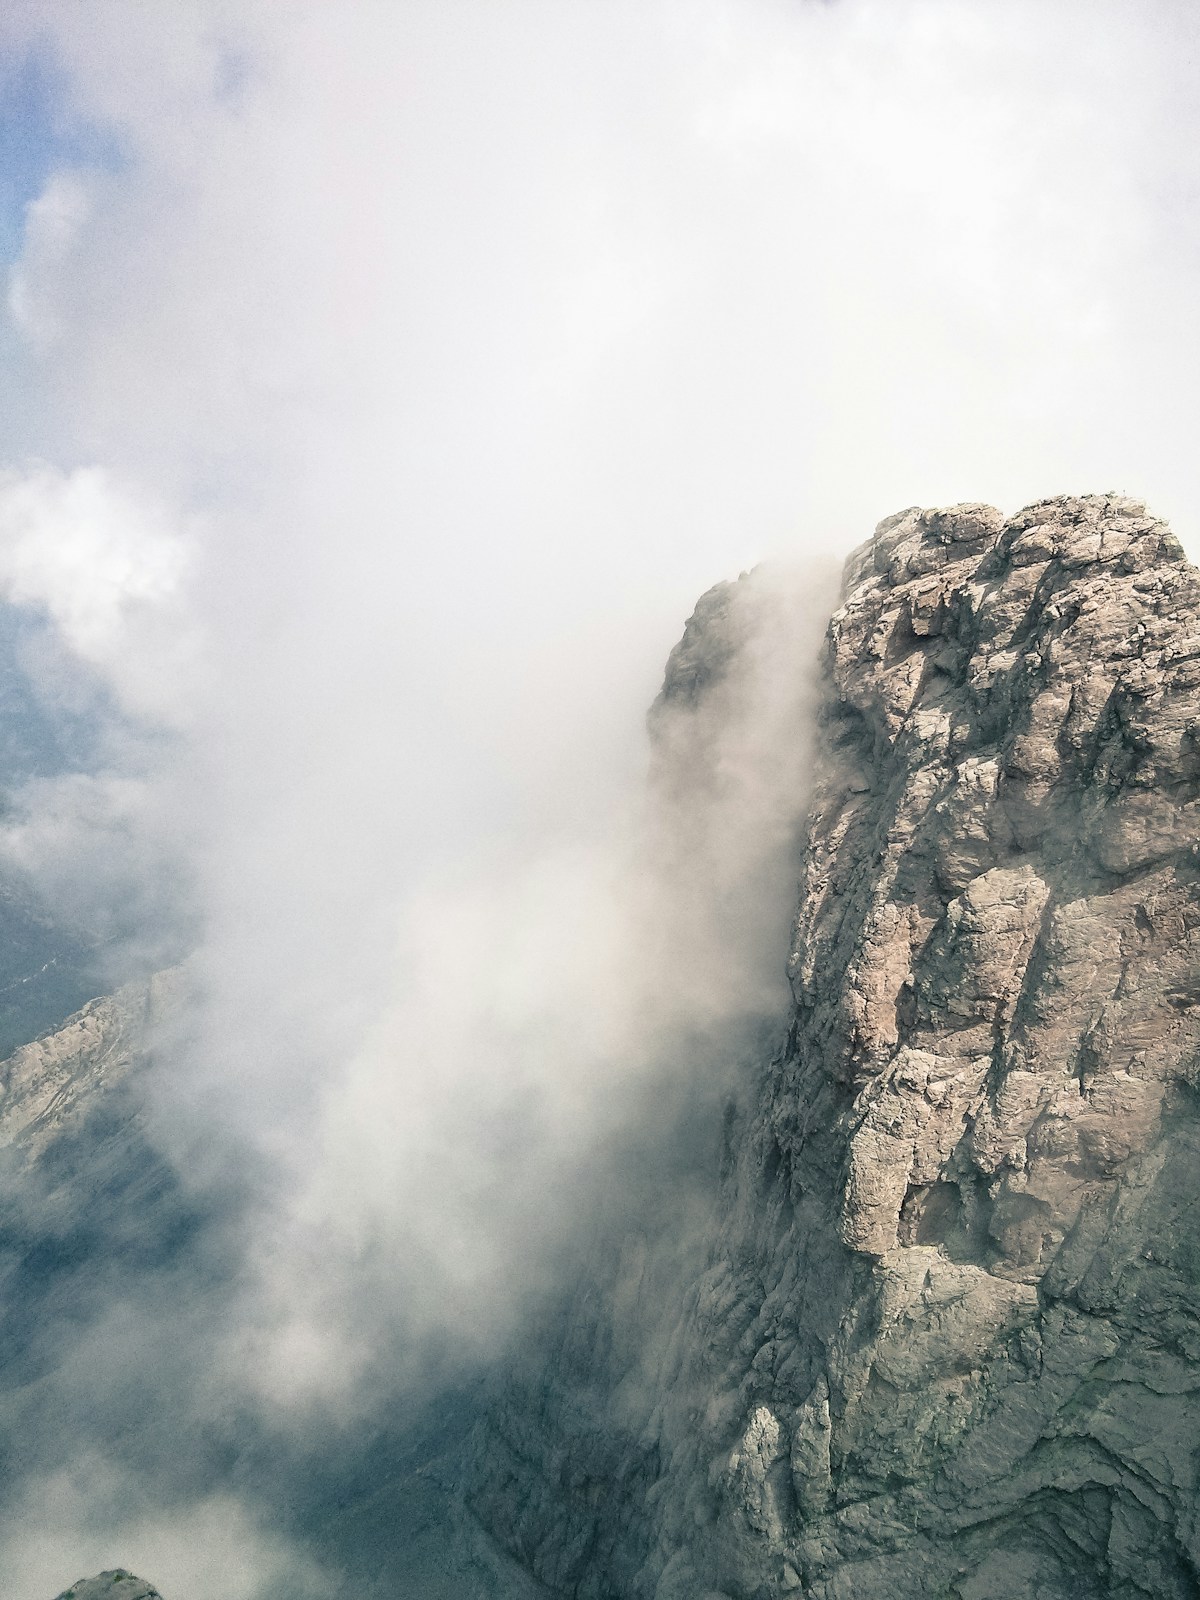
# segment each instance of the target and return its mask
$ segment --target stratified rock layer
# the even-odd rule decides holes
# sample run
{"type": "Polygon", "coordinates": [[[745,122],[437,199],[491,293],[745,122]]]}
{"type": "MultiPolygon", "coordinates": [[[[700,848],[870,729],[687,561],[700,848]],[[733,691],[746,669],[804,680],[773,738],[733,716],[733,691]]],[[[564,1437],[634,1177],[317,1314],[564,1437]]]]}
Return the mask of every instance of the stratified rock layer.
{"type": "Polygon", "coordinates": [[[169,969],[145,982],[126,985],[111,995],[92,1000],[58,1028],[22,1046],[0,1064],[0,1151],[12,1147],[28,1160],[36,1160],[54,1140],[79,1127],[100,1097],[126,1077],[146,1048],[148,1032],[158,1014],[170,1003],[180,969],[169,969]]]}
{"type": "Polygon", "coordinates": [[[582,1288],[549,1366],[515,1372],[480,1432],[472,1506],[555,1593],[598,1598],[808,1595],[824,1600],[1181,1597],[1200,1594],[1200,586],[1171,533],[1139,505],[1112,496],[1047,501],[1008,519],[979,505],[893,516],[849,563],[844,602],[830,625],[822,749],[789,967],[796,1001],[786,1041],[748,1105],[730,1118],[715,1238],[702,1273],[674,1272],[663,1240],[627,1240],[611,1280],[582,1288]]]}

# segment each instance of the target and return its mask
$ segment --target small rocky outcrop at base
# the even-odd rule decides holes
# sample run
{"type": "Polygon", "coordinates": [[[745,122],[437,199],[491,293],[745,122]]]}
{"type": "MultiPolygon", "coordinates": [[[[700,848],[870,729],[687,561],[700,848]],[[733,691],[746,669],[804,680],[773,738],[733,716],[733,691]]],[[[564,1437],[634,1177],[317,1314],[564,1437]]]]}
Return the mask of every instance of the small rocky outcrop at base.
{"type": "Polygon", "coordinates": [[[163,1600],[158,1590],[151,1584],[122,1569],[104,1571],[95,1577],[79,1580],[59,1596],[56,1600],[163,1600]]]}

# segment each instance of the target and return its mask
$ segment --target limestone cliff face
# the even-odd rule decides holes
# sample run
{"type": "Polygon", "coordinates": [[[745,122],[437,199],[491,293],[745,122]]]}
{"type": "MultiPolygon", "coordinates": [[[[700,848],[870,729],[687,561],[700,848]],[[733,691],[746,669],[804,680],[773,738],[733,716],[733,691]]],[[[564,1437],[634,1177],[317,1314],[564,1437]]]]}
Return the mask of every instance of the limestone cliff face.
{"type": "Polygon", "coordinates": [[[819,760],[790,963],[795,1004],[784,1044],[727,1124],[723,1176],[705,1261],[695,1269],[650,1236],[626,1240],[609,1280],[583,1286],[548,1365],[513,1373],[480,1432],[471,1502],[477,1514],[556,1594],[761,1599],[789,1593],[832,1599],[1195,1596],[1200,1586],[1200,579],[1165,526],[1125,499],[1094,497],[1043,502],[1008,520],[984,505],[896,515],[850,560],[843,603],[830,624],[819,760]]]}

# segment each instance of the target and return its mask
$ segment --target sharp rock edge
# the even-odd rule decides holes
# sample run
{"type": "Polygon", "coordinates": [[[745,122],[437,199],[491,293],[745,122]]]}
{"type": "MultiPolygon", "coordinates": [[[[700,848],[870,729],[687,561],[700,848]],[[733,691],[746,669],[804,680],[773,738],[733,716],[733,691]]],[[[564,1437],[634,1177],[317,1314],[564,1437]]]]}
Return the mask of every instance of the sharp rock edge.
{"type": "MultiPolygon", "coordinates": [[[[828,629],[819,756],[789,968],[795,999],[786,1041],[727,1118],[719,1195],[699,1265],[651,1230],[628,1240],[580,1286],[557,1335],[508,1374],[475,1432],[469,1503],[475,1515],[556,1595],[583,1600],[761,1600],[786,1595],[861,1600],[1194,1596],[1200,1586],[1200,1097],[1200,579],[1169,530],[1137,503],[1112,495],[1048,500],[1007,519],[983,504],[896,514],[848,562],[843,600],[828,629]]],[[[687,654],[694,668],[706,653],[694,627],[687,654]]]]}

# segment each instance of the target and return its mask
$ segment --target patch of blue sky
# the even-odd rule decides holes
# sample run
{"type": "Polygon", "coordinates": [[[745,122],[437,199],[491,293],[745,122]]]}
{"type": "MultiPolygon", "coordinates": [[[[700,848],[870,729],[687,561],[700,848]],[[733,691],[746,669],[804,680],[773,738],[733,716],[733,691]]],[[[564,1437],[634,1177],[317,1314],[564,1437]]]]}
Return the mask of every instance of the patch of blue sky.
{"type": "Polygon", "coordinates": [[[124,158],[114,132],[83,120],[71,110],[65,77],[47,53],[35,50],[0,62],[0,268],[13,263],[22,250],[27,205],[42,192],[51,173],[62,168],[100,168],[111,171],[120,169],[124,158]]]}

